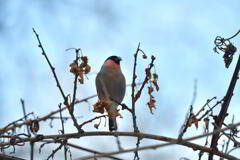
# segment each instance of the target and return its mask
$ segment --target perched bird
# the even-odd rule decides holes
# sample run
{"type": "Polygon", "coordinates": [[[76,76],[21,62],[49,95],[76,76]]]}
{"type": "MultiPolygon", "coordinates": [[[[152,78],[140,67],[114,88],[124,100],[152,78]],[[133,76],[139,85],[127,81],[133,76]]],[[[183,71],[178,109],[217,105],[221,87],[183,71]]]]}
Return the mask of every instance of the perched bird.
{"type": "Polygon", "coordinates": [[[110,131],[117,130],[117,124],[116,117],[118,112],[117,111],[117,107],[122,101],[125,95],[126,87],[126,81],[124,76],[122,72],[121,71],[120,64],[121,58],[117,56],[109,56],[105,61],[96,77],[95,81],[96,85],[97,94],[100,101],[107,101],[109,105],[109,108],[107,109],[109,117],[109,129],[110,131]]]}

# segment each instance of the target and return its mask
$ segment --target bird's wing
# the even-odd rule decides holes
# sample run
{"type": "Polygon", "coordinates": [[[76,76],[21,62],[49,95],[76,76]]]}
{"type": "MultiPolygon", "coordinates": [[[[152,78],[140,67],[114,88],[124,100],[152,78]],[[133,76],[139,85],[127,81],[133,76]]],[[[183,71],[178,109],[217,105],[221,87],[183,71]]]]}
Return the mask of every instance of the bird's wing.
{"type": "Polygon", "coordinates": [[[123,76],[122,72],[115,72],[117,71],[110,69],[112,68],[105,68],[105,69],[100,71],[97,75],[96,80],[96,87],[99,99],[101,100],[104,99],[108,99],[109,97],[109,96],[118,102],[121,103],[125,95],[126,87],[126,83],[124,75],[123,76]]]}
{"type": "Polygon", "coordinates": [[[106,97],[104,90],[102,86],[102,81],[104,81],[103,78],[103,73],[100,71],[97,75],[95,81],[96,88],[98,97],[100,100],[107,99],[107,95],[106,97]]]}

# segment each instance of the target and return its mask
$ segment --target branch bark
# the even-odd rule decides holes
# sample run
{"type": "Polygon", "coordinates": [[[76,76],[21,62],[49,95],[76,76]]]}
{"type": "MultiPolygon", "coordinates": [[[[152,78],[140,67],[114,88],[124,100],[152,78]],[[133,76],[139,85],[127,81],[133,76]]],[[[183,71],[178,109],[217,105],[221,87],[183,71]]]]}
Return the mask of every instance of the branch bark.
{"type": "MultiPolygon", "coordinates": [[[[225,118],[227,114],[227,112],[231,99],[232,98],[234,89],[236,85],[236,83],[239,77],[238,76],[240,68],[240,56],[239,54],[237,65],[236,64],[235,70],[232,77],[228,90],[225,97],[224,96],[224,101],[221,108],[220,112],[215,121],[216,126],[214,126],[214,131],[218,129],[219,128],[221,128],[225,118]]],[[[220,133],[219,133],[212,135],[211,147],[213,150],[217,150],[217,146],[219,138],[220,133]]],[[[213,154],[209,154],[209,156],[208,160],[213,160],[213,154]]]]}
{"type": "MultiPolygon", "coordinates": [[[[0,144],[0,148],[6,146],[11,145],[15,145],[19,143],[30,142],[40,142],[45,139],[45,140],[50,139],[57,140],[64,139],[77,138],[91,136],[124,136],[137,137],[143,139],[143,138],[148,139],[163,141],[169,143],[158,145],[151,148],[156,148],[170,145],[175,144],[177,144],[189,147],[195,150],[202,150],[205,152],[211,153],[215,155],[226,157],[232,157],[229,159],[236,159],[238,158],[223,153],[218,151],[212,150],[211,148],[207,148],[200,145],[189,142],[187,141],[190,141],[204,137],[216,134],[227,130],[232,129],[238,126],[240,126],[240,122],[236,123],[236,124],[228,126],[228,127],[204,134],[193,137],[187,138],[180,141],[176,138],[172,138],[163,136],[148,134],[144,133],[126,132],[91,132],[77,133],[53,135],[40,136],[29,138],[16,139],[14,143],[9,142],[1,143],[0,144]]],[[[143,150],[147,147],[143,148],[139,150],[143,150]]],[[[139,149],[135,148],[134,152],[135,151],[139,149]]],[[[118,152],[123,153],[125,152],[120,151],[118,152]]],[[[132,151],[127,151],[130,152],[132,151]]],[[[116,154],[118,153],[113,153],[116,154]]]]}

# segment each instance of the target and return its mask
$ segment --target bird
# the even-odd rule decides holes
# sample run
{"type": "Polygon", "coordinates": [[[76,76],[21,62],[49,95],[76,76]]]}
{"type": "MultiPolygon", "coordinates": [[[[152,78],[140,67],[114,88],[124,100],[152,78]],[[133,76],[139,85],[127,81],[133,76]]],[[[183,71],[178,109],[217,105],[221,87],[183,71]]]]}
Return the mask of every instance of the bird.
{"type": "Polygon", "coordinates": [[[95,82],[97,93],[97,95],[100,101],[107,101],[108,105],[109,106],[107,110],[109,119],[109,131],[117,130],[117,123],[116,118],[118,113],[117,108],[119,104],[123,101],[125,95],[126,87],[126,81],[121,69],[120,65],[121,57],[119,57],[114,55],[109,57],[104,61],[104,62],[101,68],[96,77],[95,82]]]}

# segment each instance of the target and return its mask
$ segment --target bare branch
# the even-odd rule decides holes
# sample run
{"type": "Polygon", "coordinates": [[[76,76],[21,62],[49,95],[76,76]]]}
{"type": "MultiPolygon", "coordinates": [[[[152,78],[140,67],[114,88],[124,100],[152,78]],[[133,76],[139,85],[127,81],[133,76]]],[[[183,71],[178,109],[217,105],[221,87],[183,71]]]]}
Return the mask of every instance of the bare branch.
{"type": "MultiPolygon", "coordinates": [[[[33,160],[34,158],[34,142],[30,142],[30,159],[33,160]]],[[[25,107],[25,103],[23,99],[20,99],[21,105],[22,103],[23,114],[25,118],[25,121],[27,121],[26,111],[25,107]]],[[[31,137],[31,132],[30,134],[29,128],[30,127],[26,126],[29,137],[31,137]]]]}
{"type": "Polygon", "coordinates": [[[0,154],[0,159],[5,160],[26,160],[21,158],[5,155],[3,154],[0,154]]]}
{"type": "MultiPolygon", "coordinates": [[[[21,123],[17,123],[17,122],[22,121],[25,119],[25,116],[24,117],[17,120],[13,122],[8,124],[6,127],[2,128],[0,128],[0,134],[1,134],[10,130],[14,130],[13,129],[21,127],[25,125],[29,125],[34,121],[39,121],[37,122],[43,121],[47,121],[45,120],[51,119],[52,116],[66,109],[67,109],[67,107],[63,107],[63,108],[56,110],[50,113],[45,116],[38,118],[34,120],[28,120],[21,123]]],[[[77,104],[84,102],[88,100],[96,97],[96,95],[92,95],[92,96],[87,97],[83,99],[76,101],[76,105],[77,104]]],[[[27,118],[28,116],[33,114],[33,112],[32,112],[28,114],[26,116],[27,118]]]]}
{"type": "MultiPolygon", "coordinates": [[[[103,152],[100,152],[90,149],[77,145],[71,143],[67,143],[68,146],[81,150],[96,154],[100,154],[103,152]]],[[[111,156],[106,156],[106,157],[116,160],[123,160],[123,159],[111,156]]]]}
{"type": "MultiPolygon", "coordinates": [[[[20,143],[28,142],[35,141],[33,142],[40,141],[50,139],[57,140],[55,139],[61,140],[73,138],[78,138],[88,136],[125,136],[138,137],[142,139],[144,138],[146,139],[150,139],[168,142],[170,143],[162,144],[161,145],[165,146],[173,144],[177,144],[193,148],[195,150],[202,150],[205,152],[211,153],[212,154],[222,156],[226,156],[220,152],[210,149],[211,148],[205,149],[207,148],[193,143],[187,142],[197,139],[211,135],[213,135],[231,129],[235,128],[238,126],[240,126],[240,122],[229,126],[222,129],[216,130],[212,132],[207,133],[192,137],[184,139],[180,141],[178,139],[162,136],[155,135],[142,133],[138,132],[139,133],[131,132],[90,132],[78,133],[54,135],[45,135],[47,136],[40,135],[36,136],[38,137],[26,138],[16,139],[13,143],[8,142],[0,143],[0,148],[1,148],[8,145],[16,145],[20,143]]],[[[132,150],[135,151],[139,149],[137,149],[132,150]]],[[[124,153],[124,150],[123,152],[120,153],[124,153]]]]}
{"type": "Polygon", "coordinates": [[[47,160],[51,159],[49,158],[54,158],[55,152],[56,154],[58,150],[59,151],[62,147],[64,144],[64,142],[62,142],[56,149],[52,151],[52,153],[48,156],[47,160]]]}
{"type": "MultiPolygon", "coordinates": [[[[60,116],[62,128],[62,132],[61,130],[62,134],[65,134],[64,123],[62,116],[62,112],[60,110],[60,116]]],[[[64,145],[64,156],[65,160],[67,160],[67,147],[65,143],[64,145]]],[[[61,102],[59,105],[59,109],[61,110],[61,102]]],[[[66,142],[67,144],[67,139],[66,142]]]]}
{"type": "Polygon", "coordinates": [[[59,89],[64,100],[64,103],[67,102],[67,97],[66,97],[60,84],[57,76],[55,72],[55,69],[52,65],[49,59],[48,58],[46,53],[43,47],[39,38],[39,36],[35,30],[36,29],[32,28],[34,33],[35,34],[39,44],[38,47],[41,48],[42,52],[42,54],[45,58],[47,60],[48,64],[49,65],[52,72],[56,81],[57,85],[57,86],[59,89]]]}
{"type": "MultiPolygon", "coordinates": [[[[17,122],[22,121],[27,117],[30,115],[31,115],[35,114],[32,112],[30,113],[29,113],[25,116],[17,120],[10,123],[6,126],[4,128],[0,128],[0,134],[2,134],[10,130],[12,130],[18,127],[19,127],[19,126],[19,125],[17,122]]],[[[26,122],[26,121],[22,123],[22,125],[21,124],[20,126],[24,125],[28,124],[26,122]]]]}
{"type": "Polygon", "coordinates": [[[124,150],[123,149],[121,145],[121,142],[118,136],[115,136],[117,145],[120,152],[120,150],[124,150]]]}
{"type": "Polygon", "coordinates": [[[79,124],[79,128],[82,128],[85,124],[90,123],[95,120],[98,119],[108,116],[106,115],[100,115],[102,116],[97,116],[89,120],[84,122],[80,125],[79,124]]]}
{"type": "MultiPolygon", "coordinates": [[[[177,144],[189,147],[193,149],[194,151],[196,150],[200,150],[204,152],[210,153],[224,158],[233,160],[237,160],[239,159],[235,157],[209,148],[196,144],[188,142],[189,141],[190,141],[201,138],[206,136],[213,135],[217,133],[223,132],[229,129],[235,128],[235,127],[240,125],[240,121],[239,123],[230,126],[223,129],[216,130],[216,131],[204,134],[197,136],[184,139],[180,141],[177,139],[169,138],[165,137],[155,136],[151,135],[152,137],[151,138],[156,140],[159,138],[163,141],[169,142],[167,143],[154,145],[141,147],[138,148],[128,149],[120,151],[110,152],[111,153],[98,154],[94,156],[82,157],[75,160],[84,160],[93,158],[110,156],[123,153],[132,152],[143,150],[160,148],[161,147],[168,146],[173,144],[177,144]]],[[[141,133],[138,133],[138,136],[142,135],[140,136],[143,138],[145,138],[150,135],[141,133]]],[[[137,133],[133,133],[131,134],[135,134],[137,133]]],[[[116,131],[115,133],[117,133],[116,131]]]]}
{"type": "Polygon", "coordinates": [[[139,51],[140,45],[140,43],[139,43],[135,54],[134,55],[134,65],[133,72],[132,87],[132,96],[131,94],[132,98],[132,112],[133,124],[134,132],[139,132],[136,121],[135,106],[135,101],[136,103],[135,98],[135,93],[136,79],[137,77],[136,72],[137,60],[137,56],[139,51]]]}
{"type": "MultiPolygon", "coordinates": [[[[232,79],[227,92],[225,98],[224,96],[224,101],[222,105],[222,107],[219,114],[216,119],[215,122],[217,126],[214,127],[214,130],[217,130],[217,128],[221,128],[227,113],[228,108],[231,100],[236,83],[237,82],[240,68],[240,54],[238,60],[238,61],[234,72],[232,78],[232,79]]],[[[217,145],[219,137],[219,133],[214,135],[213,135],[211,143],[211,148],[215,149],[215,150],[217,149],[217,145]]],[[[213,158],[213,154],[210,154],[209,156],[209,160],[212,160],[213,158]]]]}

